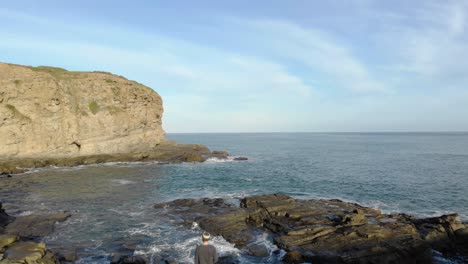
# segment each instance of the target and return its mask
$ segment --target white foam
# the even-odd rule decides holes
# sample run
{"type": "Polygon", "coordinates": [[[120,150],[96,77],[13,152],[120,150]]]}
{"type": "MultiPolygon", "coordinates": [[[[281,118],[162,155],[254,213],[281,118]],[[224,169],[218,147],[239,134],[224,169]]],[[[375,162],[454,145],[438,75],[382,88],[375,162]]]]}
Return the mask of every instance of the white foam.
{"type": "Polygon", "coordinates": [[[26,216],[31,215],[35,212],[31,211],[24,211],[20,213],[15,216],[26,216]]]}
{"type": "Polygon", "coordinates": [[[111,182],[116,183],[121,185],[136,184],[136,182],[134,181],[123,179],[114,179],[112,180],[111,181],[111,182]]]}
{"type": "Polygon", "coordinates": [[[209,158],[204,162],[207,163],[221,163],[232,162],[234,161],[234,157],[230,157],[232,156],[225,158],[219,158],[213,157],[209,158]]]}
{"type": "Polygon", "coordinates": [[[242,157],[240,156],[229,156],[226,158],[219,158],[213,157],[209,158],[204,162],[207,163],[218,163],[235,162],[240,162],[234,159],[242,157]]]}

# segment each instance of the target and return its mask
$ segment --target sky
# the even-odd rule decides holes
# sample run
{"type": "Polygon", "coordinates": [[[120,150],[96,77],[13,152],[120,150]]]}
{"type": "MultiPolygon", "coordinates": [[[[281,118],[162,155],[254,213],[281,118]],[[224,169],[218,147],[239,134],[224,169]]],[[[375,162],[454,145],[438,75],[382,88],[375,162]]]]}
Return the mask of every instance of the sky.
{"type": "Polygon", "coordinates": [[[169,133],[202,132],[386,132],[421,131],[468,131],[468,1],[406,0],[383,1],[379,0],[283,1],[269,0],[247,1],[243,0],[151,1],[82,0],[78,1],[32,1],[17,0],[0,2],[0,61],[33,66],[46,65],[81,71],[108,71],[142,83],[152,88],[162,96],[164,104],[163,128],[169,133]]]}

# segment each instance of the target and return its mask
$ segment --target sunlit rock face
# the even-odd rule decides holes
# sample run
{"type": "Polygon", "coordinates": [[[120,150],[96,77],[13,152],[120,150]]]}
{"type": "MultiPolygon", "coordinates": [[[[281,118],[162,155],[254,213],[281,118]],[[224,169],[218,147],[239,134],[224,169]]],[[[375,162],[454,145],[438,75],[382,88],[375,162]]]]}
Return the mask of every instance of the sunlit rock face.
{"type": "Polygon", "coordinates": [[[154,90],[136,82],[106,72],[73,72],[58,68],[48,67],[31,67],[0,63],[0,159],[35,158],[49,158],[76,157],[94,155],[145,152],[150,151],[165,140],[161,119],[163,112],[162,99],[154,90]]]}

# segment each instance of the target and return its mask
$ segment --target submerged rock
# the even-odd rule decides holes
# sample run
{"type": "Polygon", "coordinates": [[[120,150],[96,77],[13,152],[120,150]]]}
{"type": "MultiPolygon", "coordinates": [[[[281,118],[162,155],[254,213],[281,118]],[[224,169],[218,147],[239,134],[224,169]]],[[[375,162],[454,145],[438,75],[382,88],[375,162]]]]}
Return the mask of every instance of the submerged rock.
{"type": "Polygon", "coordinates": [[[430,263],[432,258],[432,248],[445,252],[463,252],[462,248],[466,243],[467,233],[465,225],[458,220],[456,214],[426,219],[417,219],[404,215],[384,215],[378,210],[338,200],[300,200],[284,195],[261,195],[246,197],[240,201],[240,208],[221,199],[183,199],[163,204],[155,205],[155,208],[165,208],[169,214],[179,216],[187,225],[197,221],[200,227],[216,235],[222,236],[228,241],[252,255],[261,257],[267,255],[263,248],[255,248],[255,235],[260,230],[269,233],[277,246],[287,251],[283,261],[287,263],[300,263],[304,262],[321,263],[430,263]]]}
{"type": "Polygon", "coordinates": [[[7,226],[5,232],[9,234],[13,234],[18,235],[24,237],[41,237],[46,236],[53,232],[55,227],[56,222],[62,222],[68,219],[72,215],[67,213],[60,213],[62,214],[42,215],[33,215],[17,217],[12,223],[7,226]]]}
{"type": "Polygon", "coordinates": [[[232,160],[239,161],[245,161],[249,159],[246,157],[236,157],[232,160]]]}

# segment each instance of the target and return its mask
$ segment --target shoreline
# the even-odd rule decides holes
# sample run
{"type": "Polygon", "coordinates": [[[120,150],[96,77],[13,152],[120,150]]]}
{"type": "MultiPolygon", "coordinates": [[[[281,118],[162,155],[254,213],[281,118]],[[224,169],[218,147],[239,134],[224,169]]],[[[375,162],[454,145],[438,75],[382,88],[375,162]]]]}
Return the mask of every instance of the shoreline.
{"type": "MultiPolygon", "coordinates": [[[[241,204],[235,204],[223,198],[178,199],[152,205],[154,211],[162,213],[169,220],[174,217],[184,220],[175,224],[188,230],[192,229],[194,225],[224,239],[238,249],[241,255],[223,254],[221,263],[237,263],[242,256],[260,259],[276,255],[285,263],[300,263],[304,262],[323,263],[366,263],[371,260],[375,263],[386,263],[391,260],[400,263],[415,263],[412,261],[424,261],[416,263],[428,263],[440,254],[445,258],[467,257],[468,233],[468,223],[459,221],[456,214],[444,215],[428,218],[419,218],[406,214],[383,214],[380,210],[335,199],[297,199],[286,195],[276,194],[266,194],[240,197],[236,198],[241,204]],[[272,238],[270,245],[278,249],[274,251],[257,239],[260,232],[272,238]],[[281,249],[284,253],[275,252],[281,249]]],[[[56,222],[65,222],[74,215],[66,212],[49,215],[30,215],[11,217],[3,210],[0,202],[0,253],[0,261],[9,259],[13,255],[12,251],[21,252],[33,249],[42,253],[34,256],[27,252],[22,253],[48,263],[73,263],[79,259],[80,255],[75,247],[48,249],[41,238],[53,234],[56,222]]],[[[157,255],[145,253],[137,250],[138,241],[133,236],[118,242],[123,245],[134,245],[107,253],[111,263],[151,263],[155,260],[170,261],[177,263],[175,259],[171,260],[163,250],[157,255]]]]}
{"type": "Polygon", "coordinates": [[[102,154],[70,157],[65,156],[57,157],[38,157],[12,158],[0,158],[0,175],[9,175],[23,173],[36,168],[42,168],[51,166],[56,167],[73,167],[83,165],[101,164],[111,162],[146,162],[157,161],[163,163],[201,162],[204,162],[210,158],[227,159],[230,154],[225,151],[212,151],[204,145],[194,144],[180,144],[171,141],[167,141],[158,145],[153,151],[130,153],[102,154]]]}

